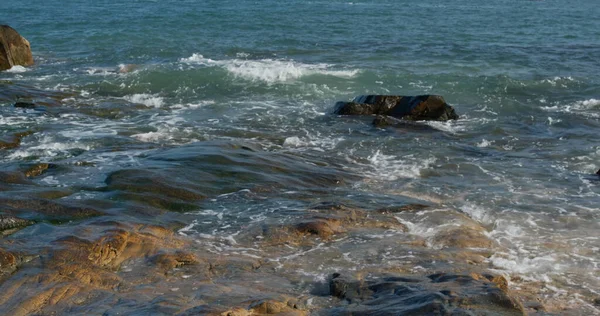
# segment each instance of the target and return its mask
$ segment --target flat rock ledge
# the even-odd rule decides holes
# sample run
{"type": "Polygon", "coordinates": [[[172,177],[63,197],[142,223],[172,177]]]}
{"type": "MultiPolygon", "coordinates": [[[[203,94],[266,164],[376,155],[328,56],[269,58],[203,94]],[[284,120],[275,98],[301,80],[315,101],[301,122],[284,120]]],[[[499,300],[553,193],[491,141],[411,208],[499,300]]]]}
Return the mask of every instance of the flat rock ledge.
{"type": "Polygon", "coordinates": [[[340,115],[378,115],[387,116],[410,121],[432,120],[441,121],[455,120],[459,118],[453,107],[447,104],[442,96],[434,95],[402,96],[388,95],[363,95],[356,97],[352,102],[337,102],[334,113],[340,115]]]}

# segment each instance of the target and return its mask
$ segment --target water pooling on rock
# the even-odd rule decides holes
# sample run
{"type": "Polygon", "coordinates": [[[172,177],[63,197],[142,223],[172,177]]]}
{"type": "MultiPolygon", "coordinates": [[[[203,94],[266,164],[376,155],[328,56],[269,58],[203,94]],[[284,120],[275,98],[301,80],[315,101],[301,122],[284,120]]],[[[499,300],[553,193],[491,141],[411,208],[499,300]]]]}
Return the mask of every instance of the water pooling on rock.
{"type": "Polygon", "coordinates": [[[529,2],[507,1],[483,5],[461,0],[450,3],[435,1],[377,2],[274,2],[149,2],[42,5],[9,2],[3,9],[11,24],[32,43],[36,65],[0,73],[0,312],[12,315],[102,313],[109,314],[252,315],[286,313],[290,315],[523,314],[593,315],[598,313],[599,262],[598,217],[598,144],[600,84],[596,74],[598,21],[588,17],[595,7],[591,0],[568,7],[553,1],[529,2]],[[461,115],[457,120],[433,121],[335,115],[335,103],[361,95],[439,95],[461,115]]]}

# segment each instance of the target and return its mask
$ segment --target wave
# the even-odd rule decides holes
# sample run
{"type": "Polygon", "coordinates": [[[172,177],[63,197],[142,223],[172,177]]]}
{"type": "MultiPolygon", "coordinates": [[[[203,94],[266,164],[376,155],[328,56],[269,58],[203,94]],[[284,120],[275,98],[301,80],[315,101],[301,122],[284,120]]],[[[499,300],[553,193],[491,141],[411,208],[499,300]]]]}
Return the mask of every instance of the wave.
{"type": "Polygon", "coordinates": [[[154,95],[142,93],[143,94],[138,94],[128,95],[122,98],[132,103],[136,103],[145,105],[149,107],[153,107],[158,108],[162,107],[164,103],[164,99],[163,98],[156,95],[154,95]]]}
{"type": "Polygon", "coordinates": [[[557,104],[553,106],[545,106],[541,107],[542,110],[550,112],[569,113],[574,113],[583,114],[590,117],[600,117],[600,113],[589,112],[594,111],[600,108],[600,100],[592,98],[593,99],[583,100],[578,101],[565,105],[557,104]]]}
{"type": "Polygon", "coordinates": [[[316,64],[306,64],[290,60],[265,59],[255,60],[238,59],[222,60],[215,60],[207,58],[200,54],[193,54],[191,57],[179,59],[182,63],[202,65],[209,67],[220,67],[226,70],[235,77],[253,81],[262,81],[271,84],[289,82],[304,77],[314,75],[323,75],[344,78],[354,78],[359,72],[359,70],[334,70],[332,65],[322,63],[316,64]]]}
{"type": "Polygon", "coordinates": [[[28,71],[28,69],[22,66],[18,65],[16,65],[7,70],[5,70],[5,72],[12,73],[23,73],[28,71]]]}

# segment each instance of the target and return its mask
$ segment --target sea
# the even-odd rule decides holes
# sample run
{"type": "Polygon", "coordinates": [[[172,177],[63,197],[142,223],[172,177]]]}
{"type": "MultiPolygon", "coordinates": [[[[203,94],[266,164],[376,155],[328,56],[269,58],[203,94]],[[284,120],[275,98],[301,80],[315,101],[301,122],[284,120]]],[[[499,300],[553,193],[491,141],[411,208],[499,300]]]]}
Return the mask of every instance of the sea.
{"type": "MultiPolygon", "coordinates": [[[[319,1],[277,0],[172,0],[88,1],[2,1],[0,23],[10,25],[30,42],[36,65],[0,72],[0,136],[6,139],[27,130],[18,147],[0,149],[0,171],[17,170],[43,162],[52,166],[25,185],[0,191],[3,199],[50,191],[69,192],[52,198],[56,202],[94,206],[115,221],[143,221],[159,223],[178,221],[177,233],[215,252],[243,254],[275,262],[316,260],[302,266],[302,278],[320,281],[337,270],[357,271],[366,267],[394,265],[412,251],[392,246],[399,235],[424,240],[424,249],[437,250],[435,233],[454,222],[449,212],[483,227],[495,245],[479,264],[486,270],[506,277],[516,294],[530,286],[551,312],[578,315],[600,314],[600,175],[600,143],[600,6],[594,0],[487,0],[327,0],[319,1]],[[260,251],[248,245],[240,251],[240,239],[249,228],[272,223],[281,225],[303,221],[304,211],[326,204],[338,204],[370,211],[399,205],[424,204],[426,211],[398,213],[394,218],[407,227],[407,232],[370,233],[364,230],[349,237],[324,241],[311,248],[289,246],[279,253],[260,251]],[[440,95],[455,109],[460,119],[446,122],[425,121],[383,128],[372,125],[373,117],[334,115],[334,103],[367,94],[400,95],[440,95]],[[171,188],[191,189],[206,198],[185,200],[172,193],[142,187],[162,180],[171,188]],[[130,171],[139,172],[142,189],[110,185],[111,179],[130,171]],[[36,103],[36,108],[13,107],[17,101],[36,103]],[[345,260],[325,259],[338,249],[345,260]],[[131,213],[130,208],[161,210],[131,213]]],[[[58,222],[42,220],[2,240],[37,245],[61,236],[69,227],[87,225],[85,220],[58,222]]],[[[425,274],[460,266],[451,258],[443,262],[432,260],[414,266],[414,274],[425,274]]]]}

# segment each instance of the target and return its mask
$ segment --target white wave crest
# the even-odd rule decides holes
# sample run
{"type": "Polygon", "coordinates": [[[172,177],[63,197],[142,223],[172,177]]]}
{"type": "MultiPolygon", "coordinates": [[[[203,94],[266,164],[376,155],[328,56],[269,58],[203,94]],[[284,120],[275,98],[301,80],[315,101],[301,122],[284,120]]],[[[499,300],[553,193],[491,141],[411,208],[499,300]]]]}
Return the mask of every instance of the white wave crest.
{"type": "Polygon", "coordinates": [[[163,106],[164,102],[163,98],[155,95],[147,94],[132,94],[134,95],[129,95],[124,97],[124,99],[130,102],[134,103],[143,104],[147,106],[152,107],[158,108],[163,106]]]}
{"type": "Polygon", "coordinates": [[[587,100],[577,101],[570,104],[563,105],[559,104],[552,106],[545,106],[541,107],[542,110],[550,112],[567,113],[576,113],[585,115],[591,117],[600,117],[600,113],[594,113],[589,111],[597,110],[600,106],[600,100],[592,98],[587,100]]]}
{"type": "Polygon", "coordinates": [[[388,155],[382,154],[379,150],[367,158],[373,171],[368,171],[367,176],[381,180],[394,181],[400,178],[419,178],[421,175],[421,170],[429,168],[437,160],[433,157],[427,158],[418,158],[413,155],[409,155],[401,157],[397,157],[392,155],[388,155]]]}
{"type": "Polygon", "coordinates": [[[12,73],[23,73],[27,71],[28,71],[27,68],[24,67],[19,65],[16,65],[7,70],[5,70],[5,72],[12,73]]]}
{"type": "Polygon", "coordinates": [[[254,81],[262,81],[271,84],[281,82],[288,82],[302,77],[319,74],[344,78],[351,78],[357,75],[359,70],[332,70],[332,65],[324,64],[306,64],[288,60],[265,59],[257,60],[232,59],[230,60],[215,60],[207,58],[199,54],[193,54],[191,57],[179,59],[182,63],[197,64],[211,67],[216,66],[226,69],[229,73],[236,77],[254,81]]]}

